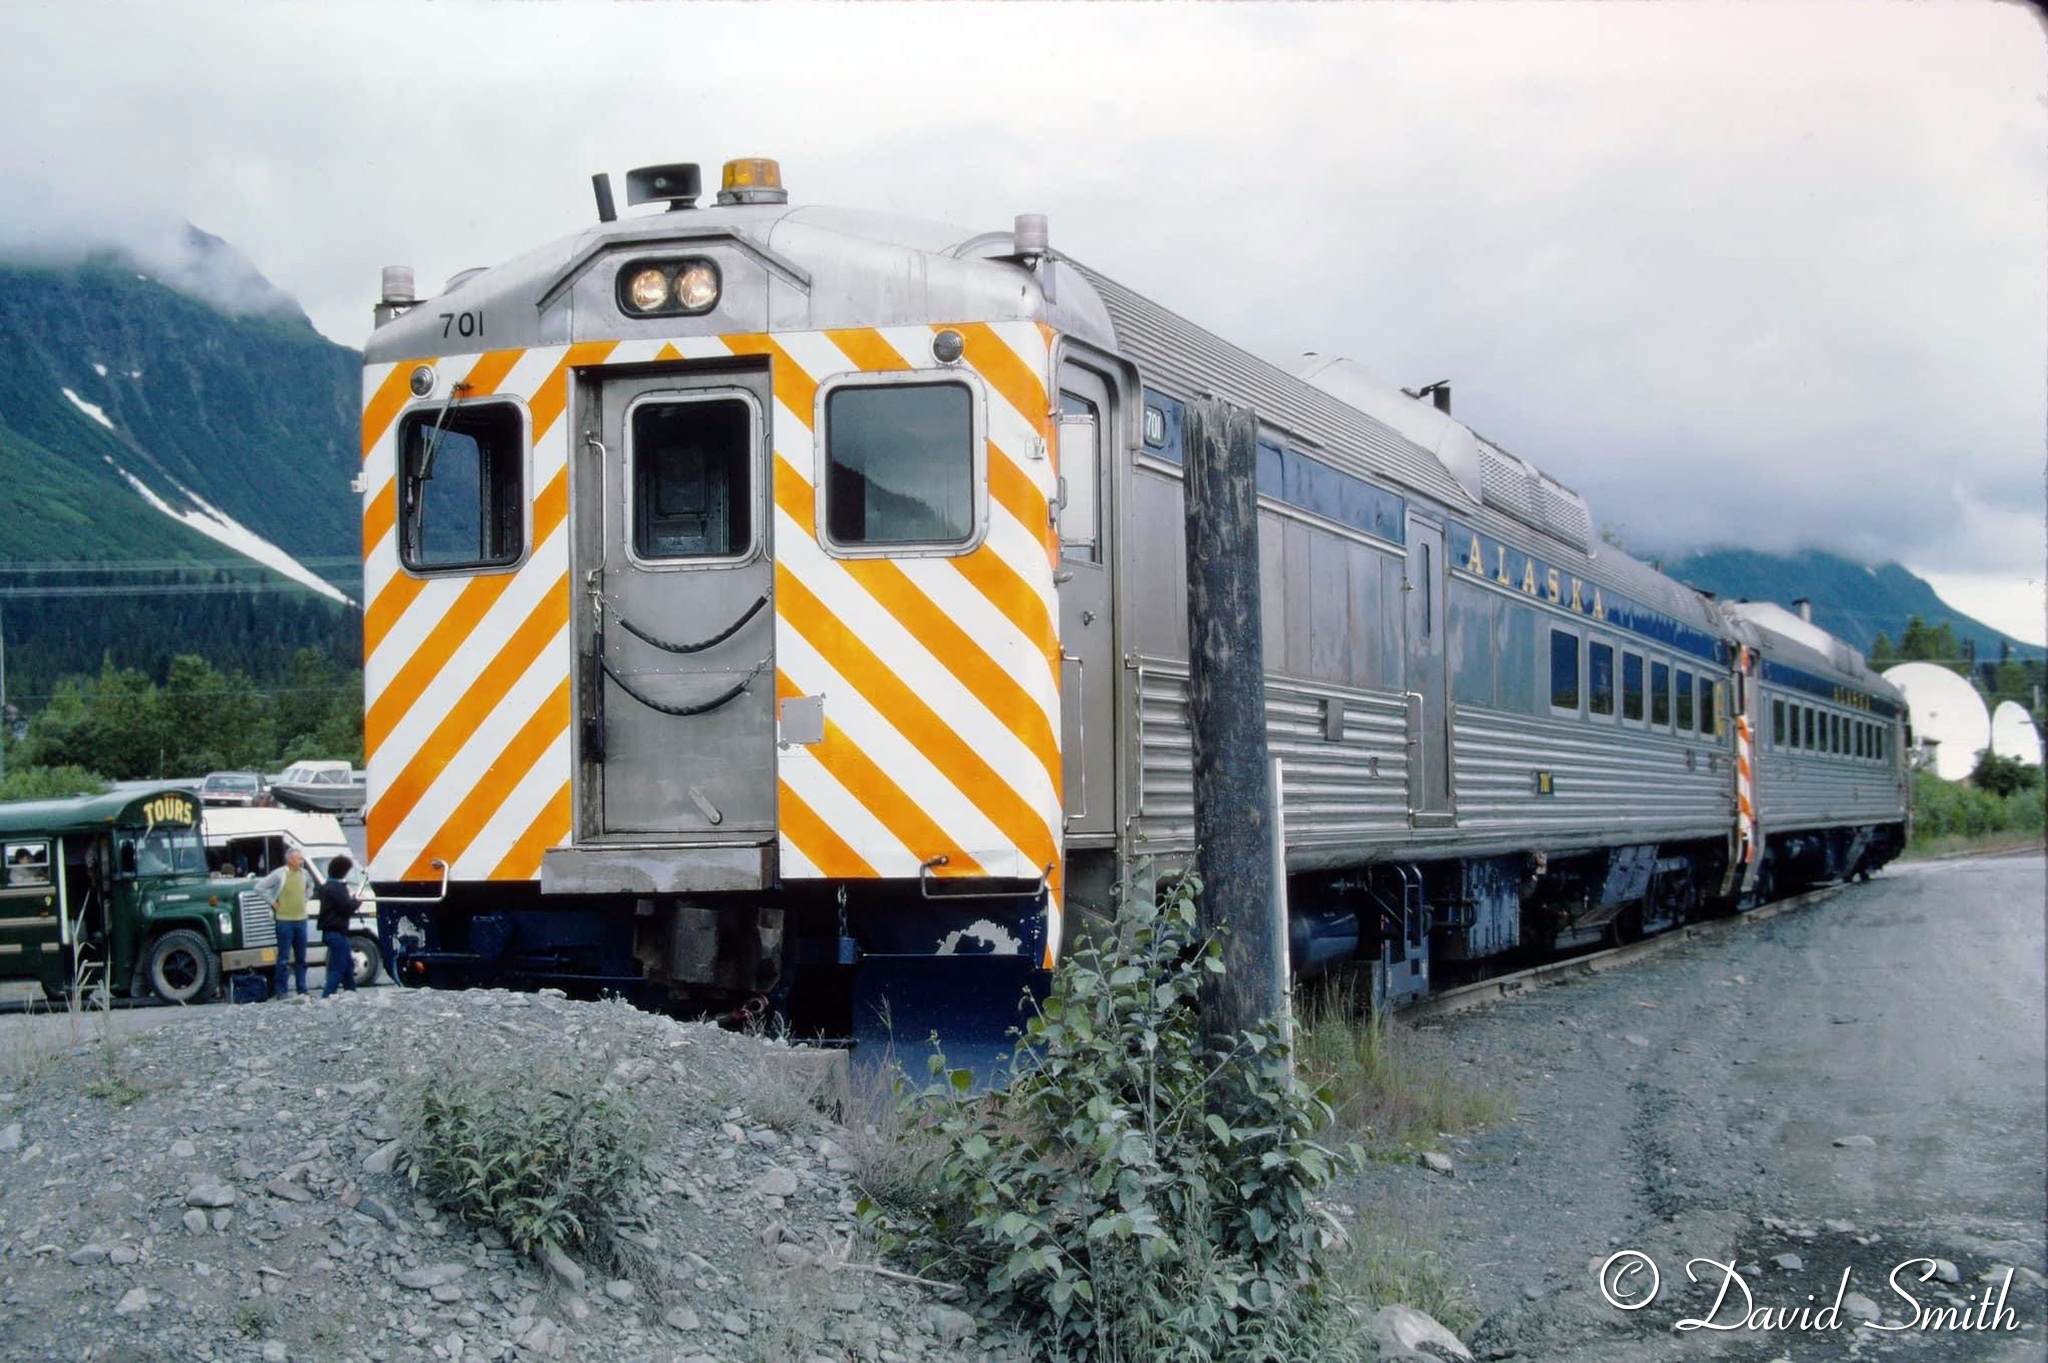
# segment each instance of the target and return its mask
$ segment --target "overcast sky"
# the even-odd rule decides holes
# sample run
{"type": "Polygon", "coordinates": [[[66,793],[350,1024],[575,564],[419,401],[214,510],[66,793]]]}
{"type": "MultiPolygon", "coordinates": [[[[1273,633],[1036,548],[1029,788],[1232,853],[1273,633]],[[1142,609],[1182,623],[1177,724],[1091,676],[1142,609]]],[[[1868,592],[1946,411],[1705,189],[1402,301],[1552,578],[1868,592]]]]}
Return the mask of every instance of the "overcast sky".
{"type": "Polygon", "coordinates": [[[0,245],[152,235],[182,217],[240,248],[335,341],[361,345],[382,264],[413,264],[425,289],[465,266],[493,263],[593,220],[588,175],[661,161],[776,156],[795,200],[894,210],[984,231],[1047,212],[1053,244],[1276,363],[1308,350],[1349,355],[1404,387],[1449,378],[1461,419],[1580,490],[1638,553],[1740,542],[1775,551],[1808,545],[1914,568],[1961,608],[2035,643],[2044,640],[2044,444],[2048,435],[2048,44],[2028,8],[1988,3],[1597,3],[1293,5],[271,4],[0,3],[0,245]]]}

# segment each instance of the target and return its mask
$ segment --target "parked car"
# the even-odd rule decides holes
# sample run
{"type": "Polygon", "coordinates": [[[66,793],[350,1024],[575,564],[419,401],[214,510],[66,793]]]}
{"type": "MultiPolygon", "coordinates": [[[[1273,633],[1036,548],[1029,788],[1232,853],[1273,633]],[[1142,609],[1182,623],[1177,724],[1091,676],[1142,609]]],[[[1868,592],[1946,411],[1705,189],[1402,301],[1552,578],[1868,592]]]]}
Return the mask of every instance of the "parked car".
{"type": "Polygon", "coordinates": [[[213,806],[267,807],[274,803],[268,780],[260,773],[243,771],[217,771],[207,775],[199,785],[199,794],[203,805],[213,806]]]}

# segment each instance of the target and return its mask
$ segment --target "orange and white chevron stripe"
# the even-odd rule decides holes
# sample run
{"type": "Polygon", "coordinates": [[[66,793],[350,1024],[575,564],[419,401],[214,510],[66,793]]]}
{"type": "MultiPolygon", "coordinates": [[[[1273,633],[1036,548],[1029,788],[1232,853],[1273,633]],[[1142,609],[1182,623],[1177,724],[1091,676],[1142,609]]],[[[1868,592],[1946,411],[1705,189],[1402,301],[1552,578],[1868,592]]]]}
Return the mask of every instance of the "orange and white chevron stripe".
{"type": "Polygon", "coordinates": [[[1050,332],[1033,323],[955,324],[967,341],[959,372],[980,388],[987,415],[988,534],[972,552],[955,557],[845,559],[827,554],[815,536],[815,428],[819,384],[840,373],[912,370],[929,351],[933,326],[737,336],[668,342],[599,342],[372,365],[364,376],[365,671],[371,873],[379,879],[433,879],[432,860],[446,861],[454,880],[536,879],[544,850],[568,842],[573,820],[567,386],[571,369],[740,355],[764,355],[771,365],[777,696],[825,695],[825,740],[778,750],[779,865],[784,879],[914,878],[926,867],[936,876],[1055,877],[1062,854],[1055,537],[1048,512],[1057,473],[1048,452],[1050,332]],[[412,368],[427,361],[458,381],[466,398],[505,394],[522,400],[531,422],[532,551],[516,571],[418,577],[399,567],[396,530],[395,435],[412,368]]]}
{"type": "MultiPolygon", "coordinates": [[[[1744,710],[1737,713],[1735,728],[1736,750],[1736,789],[1738,813],[1739,860],[1746,865],[1754,861],[1758,855],[1753,773],[1753,733],[1748,713],[1744,710]]],[[[1749,680],[1748,689],[1753,692],[1754,686],[1749,649],[1743,647],[1738,649],[1738,670],[1740,675],[1749,680]]]]}

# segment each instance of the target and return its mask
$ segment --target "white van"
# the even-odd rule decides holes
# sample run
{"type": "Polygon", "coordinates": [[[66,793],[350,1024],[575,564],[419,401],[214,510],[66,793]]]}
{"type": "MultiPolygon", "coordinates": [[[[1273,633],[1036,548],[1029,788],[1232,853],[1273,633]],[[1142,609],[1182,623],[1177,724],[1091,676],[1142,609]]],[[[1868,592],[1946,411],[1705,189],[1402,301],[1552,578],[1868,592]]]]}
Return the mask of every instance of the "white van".
{"type": "MultiPolygon", "coordinates": [[[[339,819],[331,814],[309,813],[280,808],[208,806],[202,810],[202,833],[211,867],[223,874],[261,876],[282,864],[288,847],[300,848],[316,876],[324,880],[332,857],[345,854],[357,863],[346,880],[361,905],[351,922],[350,933],[357,985],[375,984],[384,968],[377,937],[375,897],[358,853],[350,845],[339,819]]],[[[308,962],[324,965],[326,948],[315,932],[308,944],[308,962]]]]}

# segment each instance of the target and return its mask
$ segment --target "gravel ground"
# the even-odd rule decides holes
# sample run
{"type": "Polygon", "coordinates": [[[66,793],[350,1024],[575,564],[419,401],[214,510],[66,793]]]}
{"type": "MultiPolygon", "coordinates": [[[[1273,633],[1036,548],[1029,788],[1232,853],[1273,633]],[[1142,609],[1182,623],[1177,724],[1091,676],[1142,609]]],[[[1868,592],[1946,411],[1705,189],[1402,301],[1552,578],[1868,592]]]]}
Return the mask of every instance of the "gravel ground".
{"type": "Polygon", "coordinates": [[[111,1061],[90,1015],[57,1036],[49,1019],[0,1018],[0,1357],[11,1359],[683,1359],[710,1362],[1008,1358],[1007,1346],[939,1294],[858,1260],[845,1133],[805,1103],[783,1047],[614,1005],[491,991],[431,993],[382,988],[327,1000],[189,1009],[167,1026],[115,1037],[111,1061]],[[659,1117],[660,1143],[628,1230],[639,1264],[618,1280],[573,1264],[554,1274],[417,1197],[395,1161],[399,1123],[389,1099],[403,1077],[435,1064],[436,1038],[457,1032],[495,1037],[527,1054],[548,1047],[597,1065],[627,1055],[611,1073],[659,1117]]]}
{"type": "MultiPolygon", "coordinates": [[[[1405,1163],[1375,1164],[1356,1189],[1365,1208],[1427,1228],[1463,1271],[1483,1320],[1464,1335],[1478,1357],[1552,1360],[1903,1358],[2037,1360],[2048,1354],[2043,1279],[2048,1094],[2044,1089],[2043,866],[2039,856],[1908,864],[1811,907],[1430,1026],[1470,1075],[1515,1094],[1516,1119],[1492,1131],[1446,1141],[1449,1176],[1405,1163]],[[1630,1251],[1656,1265],[1662,1290],[1651,1303],[1622,1311],[1603,1297],[1597,1276],[1610,1257],[1630,1251]],[[1941,1261],[1923,1286],[1918,1264],[1897,1278],[1921,1306],[1956,1314],[1916,1324],[1916,1310],[1887,1283],[1898,1264],[1923,1257],[1941,1261]],[[1752,1308],[1828,1308],[1841,1295],[1839,1318],[1753,1319],[1752,1308]],[[1681,1318],[1713,1323],[1683,1332],[1681,1318]]],[[[1621,1258],[1607,1271],[1616,1295],[1641,1294],[1649,1278],[1642,1259],[1621,1258]]]]}

